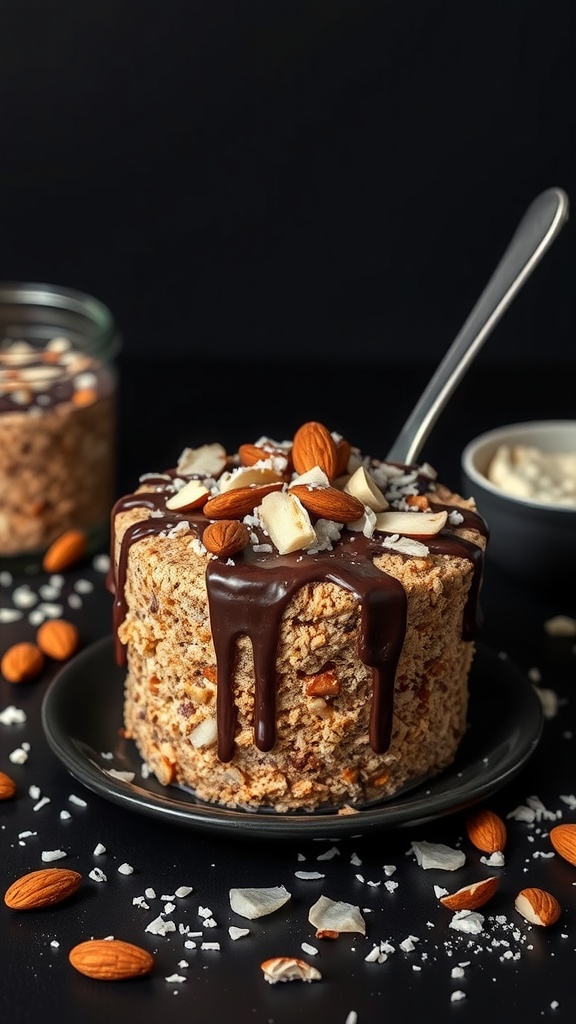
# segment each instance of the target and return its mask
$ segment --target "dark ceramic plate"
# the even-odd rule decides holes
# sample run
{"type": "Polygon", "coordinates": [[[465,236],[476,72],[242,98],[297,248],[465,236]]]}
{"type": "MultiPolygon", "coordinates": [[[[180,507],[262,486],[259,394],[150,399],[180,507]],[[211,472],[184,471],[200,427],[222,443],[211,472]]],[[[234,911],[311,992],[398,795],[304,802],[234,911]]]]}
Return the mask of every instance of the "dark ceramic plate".
{"type": "Polygon", "coordinates": [[[64,666],[49,687],[42,706],[42,722],[48,744],[70,773],[89,789],[127,809],[198,830],[240,838],[338,838],[393,827],[421,824],[457,811],[487,797],[517,775],[536,747],[542,731],[543,719],[540,701],[531,684],[513,663],[479,644],[470,678],[469,726],[454,764],[444,772],[388,800],[365,806],[352,816],[328,812],[282,814],[266,811],[233,810],[201,801],[190,791],[177,787],[162,787],[154,777],[142,778],[142,761],[133,742],[120,738],[123,709],[124,670],[115,665],[112,638],[104,638],[82,652],[64,666]],[[135,773],[132,781],[124,781],[109,774],[110,770],[135,773]]]}

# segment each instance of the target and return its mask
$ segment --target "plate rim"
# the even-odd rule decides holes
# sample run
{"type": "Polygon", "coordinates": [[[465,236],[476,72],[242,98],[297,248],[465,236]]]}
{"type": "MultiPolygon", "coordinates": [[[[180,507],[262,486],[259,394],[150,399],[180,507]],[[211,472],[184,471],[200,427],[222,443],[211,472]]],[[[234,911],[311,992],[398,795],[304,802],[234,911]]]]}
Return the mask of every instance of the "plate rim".
{"type": "Polygon", "coordinates": [[[507,655],[498,654],[482,642],[477,642],[470,677],[471,686],[478,671],[478,663],[492,660],[509,683],[509,690],[525,696],[525,710],[530,712],[531,729],[513,758],[510,753],[503,761],[503,768],[495,776],[493,767],[471,792],[468,786],[459,794],[457,786],[434,798],[430,793],[436,781],[458,775],[458,754],[450,766],[399,796],[349,815],[321,811],[286,814],[229,808],[197,800],[192,794],[186,799],[185,791],[167,787],[166,796],[148,791],[142,796],[142,787],[112,777],[81,751],[82,740],[63,733],[56,720],[55,705],[70,684],[69,679],[82,669],[83,664],[110,654],[112,672],[122,671],[113,660],[113,636],[109,634],[94,642],[70,659],[53,678],[42,700],[41,719],[44,735],[52,752],[75,779],[97,795],[132,811],[179,825],[215,834],[232,833],[236,838],[285,839],[291,836],[331,839],[364,834],[371,831],[421,825],[457,812],[482,800],[504,786],[518,774],[535,751],[542,735],[544,719],[541,703],[526,675],[507,655]]]}

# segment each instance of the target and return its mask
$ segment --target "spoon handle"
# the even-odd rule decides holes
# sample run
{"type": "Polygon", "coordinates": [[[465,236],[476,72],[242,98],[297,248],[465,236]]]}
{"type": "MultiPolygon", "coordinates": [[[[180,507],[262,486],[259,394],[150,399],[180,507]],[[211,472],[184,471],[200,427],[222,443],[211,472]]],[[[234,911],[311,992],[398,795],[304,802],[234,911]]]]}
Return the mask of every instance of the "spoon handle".
{"type": "Polygon", "coordinates": [[[568,216],[569,204],[567,194],[561,188],[550,188],[539,195],[527,209],[497,267],[473,309],[427,385],[388,452],[388,461],[410,464],[415,462],[437,418],[483,344],[524,283],[558,234],[568,216]]]}

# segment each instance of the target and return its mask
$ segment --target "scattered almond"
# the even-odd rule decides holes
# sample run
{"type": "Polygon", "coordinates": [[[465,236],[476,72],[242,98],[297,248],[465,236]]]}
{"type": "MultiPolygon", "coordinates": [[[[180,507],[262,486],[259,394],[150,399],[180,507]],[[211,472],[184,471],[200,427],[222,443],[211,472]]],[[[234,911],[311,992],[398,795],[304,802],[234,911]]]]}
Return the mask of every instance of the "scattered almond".
{"type": "Polygon", "coordinates": [[[337,474],[339,459],[335,442],[331,434],[323,424],[314,421],[310,421],[300,426],[293,437],[292,458],[294,467],[297,473],[301,474],[311,469],[315,466],[319,466],[326,474],[329,480],[334,479],[337,474]]]}
{"type": "Polygon", "coordinates": [[[37,676],[42,670],[44,666],[44,655],[38,646],[31,642],[20,642],[8,648],[5,652],[0,662],[0,670],[5,679],[12,683],[20,683],[25,682],[37,676]]]}
{"type": "Polygon", "coordinates": [[[16,789],[16,784],[10,777],[3,772],[0,771],[0,800],[6,800],[11,798],[15,795],[16,789]]]}
{"type": "Polygon", "coordinates": [[[266,495],[281,488],[281,481],[261,486],[250,486],[233,489],[217,495],[206,502],[203,510],[208,519],[240,519],[254,510],[266,495]]]}
{"type": "Polygon", "coordinates": [[[561,913],[561,907],[555,897],[545,890],[538,888],[526,888],[519,892],[515,901],[515,909],[530,923],[543,927],[549,927],[557,921],[561,913]]]}
{"type": "Polygon", "coordinates": [[[83,558],[86,552],[87,544],[87,538],[84,531],[71,529],[59,536],[50,546],[44,556],[42,566],[45,572],[54,573],[59,573],[75,564],[83,558]]]}
{"type": "Polygon", "coordinates": [[[497,877],[493,876],[488,878],[461,888],[453,893],[440,898],[440,903],[444,906],[453,911],[465,910],[474,910],[484,905],[492,898],[498,887],[499,882],[497,877]]]}
{"type": "Polygon", "coordinates": [[[561,824],[552,828],[549,833],[549,837],[553,847],[558,854],[571,864],[576,866],[576,824],[561,824]]]}
{"type": "Polygon", "coordinates": [[[333,487],[309,487],[305,485],[293,485],[290,489],[291,493],[297,497],[308,511],[317,517],[341,523],[353,522],[359,519],[365,512],[364,506],[360,500],[352,495],[333,487]]]}
{"type": "Polygon", "coordinates": [[[4,896],[5,904],[10,908],[16,910],[31,910],[53,905],[71,896],[80,887],[82,880],[82,875],[76,871],[70,869],[56,868],[44,868],[26,874],[17,880],[9,887],[4,896]]]}
{"type": "Polygon", "coordinates": [[[209,552],[223,558],[228,558],[244,549],[249,543],[249,531],[243,523],[236,520],[228,520],[224,519],[210,524],[204,531],[202,537],[203,544],[209,552]]]}
{"type": "Polygon", "coordinates": [[[105,940],[91,939],[77,945],[69,952],[69,960],[72,966],[82,974],[94,979],[108,981],[121,980],[138,977],[148,974],[154,966],[154,958],[150,952],[129,942],[116,939],[105,940]]]}
{"type": "Polygon", "coordinates": [[[79,645],[79,633],[77,627],[71,622],[61,619],[55,619],[44,622],[39,628],[36,635],[36,642],[41,651],[46,655],[56,660],[63,661],[71,657],[79,645]]]}
{"type": "Polygon", "coordinates": [[[265,961],[261,964],[261,968],[264,973],[265,980],[271,984],[297,980],[307,982],[321,980],[321,975],[318,970],[306,962],[298,958],[286,957],[276,957],[265,961]]]}
{"type": "Polygon", "coordinates": [[[336,673],[332,670],[328,669],[326,671],[311,675],[305,677],[305,691],[308,696],[332,696],[337,695],[340,691],[340,685],[336,673]]]}
{"type": "Polygon", "coordinates": [[[496,813],[487,809],[479,809],[468,816],[466,822],[466,830],[469,839],[476,848],[487,853],[492,853],[504,850],[507,839],[507,832],[505,823],[496,813]]]}

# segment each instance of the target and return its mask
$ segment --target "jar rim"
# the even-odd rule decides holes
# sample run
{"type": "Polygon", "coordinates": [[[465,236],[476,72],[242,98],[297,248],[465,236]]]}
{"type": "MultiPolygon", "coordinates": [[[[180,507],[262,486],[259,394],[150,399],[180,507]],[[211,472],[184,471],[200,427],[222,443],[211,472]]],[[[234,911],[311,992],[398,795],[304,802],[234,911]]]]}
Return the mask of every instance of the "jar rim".
{"type": "Polygon", "coordinates": [[[39,282],[13,281],[0,281],[0,304],[20,306],[43,306],[54,309],[59,308],[73,314],[85,317],[98,329],[99,343],[108,359],[115,357],[122,347],[122,340],[113,313],[105,303],[91,294],[78,289],[39,282]]]}

